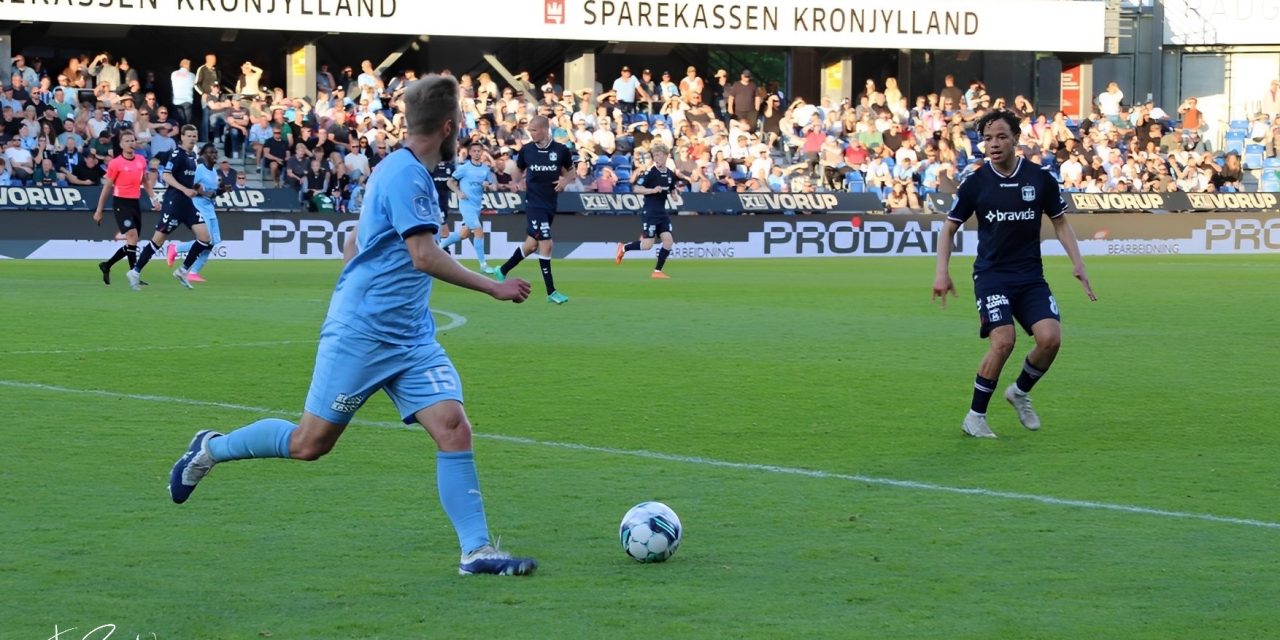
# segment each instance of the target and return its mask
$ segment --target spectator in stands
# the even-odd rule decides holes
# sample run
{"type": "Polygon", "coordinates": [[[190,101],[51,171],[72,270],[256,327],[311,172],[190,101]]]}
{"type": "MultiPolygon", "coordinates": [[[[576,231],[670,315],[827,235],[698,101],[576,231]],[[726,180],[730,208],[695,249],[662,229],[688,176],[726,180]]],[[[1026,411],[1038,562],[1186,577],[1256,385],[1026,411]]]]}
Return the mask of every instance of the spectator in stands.
{"type": "Polygon", "coordinates": [[[261,168],[268,170],[273,185],[276,189],[281,187],[281,175],[287,161],[289,144],[285,139],[282,127],[274,126],[271,131],[271,137],[261,144],[261,168]]]}
{"type": "Polygon", "coordinates": [[[14,180],[9,170],[6,162],[4,156],[0,155],[0,187],[4,187],[13,186],[14,180]]]}
{"type": "Polygon", "coordinates": [[[312,157],[303,184],[302,201],[310,211],[317,211],[315,196],[328,193],[330,184],[331,174],[320,158],[312,157]]]}
{"type": "Polygon", "coordinates": [[[48,157],[44,157],[35,169],[33,173],[29,174],[29,183],[36,186],[56,186],[61,187],[67,184],[55,167],[52,159],[48,157]]]}
{"type": "Polygon", "coordinates": [[[579,161],[576,166],[576,172],[573,181],[564,187],[563,191],[568,192],[593,192],[597,191],[596,180],[591,173],[591,164],[585,161],[579,161]]]}
{"type": "Polygon", "coordinates": [[[101,165],[99,158],[95,154],[85,153],[81,157],[78,163],[68,172],[64,172],[64,180],[69,184],[77,186],[97,186],[101,184],[105,171],[101,165]]]}
{"type": "Polygon", "coordinates": [[[648,100],[649,95],[642,85],[639,79],[633,76],[629,66],[623,66],[617,79],[613,82],[612,91],[617,100],[619,106],[624,113],[629,115],[635,112],[638,99],[648,100]]]}
{"type": "MultiPolygon", "coordinates": [[[[282,181],[284,188],[301,192],[309,169],[312,155],[311,150],[305,142],[298,142],[294,147],[294,154],[287,160],[282,181]]],[[[300,192],[299,200],[303,199],[300,192]]]]}
{"type": "Polygon", "coordinates": [[[1098,108],[1101,116],[1111,121],[1112,123],[1119,124],[1120,120],[1121,105],[1124,95],[1117,82],[1112,81],[1108,83],[1106,90],[1098,95],[1097,100],[1098,108]]]}
{"type": "Polygon", "coordinates": [[[184,58],[180,60],[178,68],[170,74],[172,93],[172,104],[176,115],[179,119],[179,124],[195,124],[194,109],[195,74],[190,70],[191,60],[184,58]]]}
{"type": "Polygon", "coordinates": [[[241,66],[241,74],[237,81],[235,88],[235,93],[243,97],[253,98],[263,93],[261,82],[263,75],[263,70],[246,60],[241,66]]]}
{"type": "Polygon", "coordinates": [[[739,82],[725,88],[726,108],[728,112],[734,119],[744,123],[748,131],[754,131],[758,125],[757,121],[762,99],[758,92],[758,86],[752,79],[751,70],[745,69],[740,74],[739,82]]]}
{"type": "Polygon", "coordinates": [[[228,158],[222,157],[216,170],[219,180],[219,184],[223,186],[224,190],[229,191],[234,190],[237,185],[237,179],[244,176],[232,167],[228,158]]]}
{"type": "Polygon", "coordinates": [[[1178,111],[1180,119],[1180,128],[1185,131],[1199,132],[1208,127],[1203,114],[1197,107],[1198,101],[1196,97],[1189,97],[1179,106],[1178,111]]]}
{"type": "Polygon", "coordinates": [[[1238,190],[1243,179],[1244,171],[1239,154],[1230,151],[1225,157],[1224,164],[1220,170],[1215,171],[1211,178],[1211,182],[1217,191],[1234,191],[1238,190]]]}
{"type": "Polygon", "coordinates": [[[31,179],[35,170],[35,164],[34,157],[31,151],[22,147],[21,142],[17,137],[11,137],[8,142],[3,154],[8,165],[10,174],[13,179],[20,181],[31,179]]]}
{"type": "Polygon", "coordinates": [[[1273,121],[1280,117],[1280,79],[1272,79],[1269,84],[1269,88],[1264,94],[1261,101],[1260,112],[1273,121]]]}

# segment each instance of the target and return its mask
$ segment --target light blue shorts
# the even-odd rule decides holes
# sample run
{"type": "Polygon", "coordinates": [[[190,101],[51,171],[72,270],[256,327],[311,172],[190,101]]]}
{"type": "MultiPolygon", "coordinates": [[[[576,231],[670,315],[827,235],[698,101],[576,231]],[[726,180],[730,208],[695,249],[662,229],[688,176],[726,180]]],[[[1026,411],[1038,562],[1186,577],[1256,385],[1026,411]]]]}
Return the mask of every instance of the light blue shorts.
{"type": "Polygon", "coordinates": [[[481,217],[480,210],[470,211],[460,208],[459,212],[462,219],[462,224],[473,230],[481,229],[481,217]]]}
{"type": "Polygon", "coordinates": [[[460,381],[454,366],[438,342],[416,346],[393,345],[378,341],[337,323],[326,322],[321,334],[312,381],[305,406],[306,411],[333,423],[345,425],[370,396],[382,389],[389,396],[406,424],[415,424],[415,413],[442,401],[449,400],[464,401],[460,381]]]}

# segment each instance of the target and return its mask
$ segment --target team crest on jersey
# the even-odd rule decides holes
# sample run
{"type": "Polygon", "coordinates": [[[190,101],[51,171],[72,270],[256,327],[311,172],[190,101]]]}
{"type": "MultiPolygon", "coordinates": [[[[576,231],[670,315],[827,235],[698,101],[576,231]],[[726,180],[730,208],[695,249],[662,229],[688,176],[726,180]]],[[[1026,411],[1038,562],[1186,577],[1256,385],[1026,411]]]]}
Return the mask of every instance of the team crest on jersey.
{"type": "Polygon", "coordinates": [[[558,158],[558,153],[555,151],[551,151],[548,156],[549,160],[554,163],[557,162],[558,158]]]}
{"type": "Polygon", "coordinates": [[[1034,186],[1023,186],[1021,190],[1022,199],[1027,202],[1031,202],[1035,201],[1036,197],[1036,191],[1034,186]]]}

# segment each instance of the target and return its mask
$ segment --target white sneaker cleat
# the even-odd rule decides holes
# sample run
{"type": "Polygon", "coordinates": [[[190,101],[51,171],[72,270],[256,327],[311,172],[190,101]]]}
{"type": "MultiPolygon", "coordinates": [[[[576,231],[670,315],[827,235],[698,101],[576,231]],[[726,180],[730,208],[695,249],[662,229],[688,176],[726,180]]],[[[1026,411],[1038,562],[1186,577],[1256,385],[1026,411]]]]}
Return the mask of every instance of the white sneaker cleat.
{"type": "Polygon", "coordinates": [[[141,291],[142,289],[140,275],[137,271],[130,269],[125,273],[131,289],[135,291],[141,291]]]}
{"type": "Polygon", "coordinates": [[[173,272],[173,277],[183,286],[188,289],[194,289],[188,279],[188,273],[186,269],[180,267],[173,272]]]}
{"type": "Polygon", "coordinates": [[[1038,415],[1033,408],[1029,394],[1021,392],[1014,383],[1008,387],[1005,392],[1004,397],[1015,409],[1021,423],[1026,429],[1034,431],[1038,430],[1041,425],[1038,415]]]}
{"type": "Polygon", "coordinates": [[[987,423],[985,415],[977,414],[970,411],[966,416],[962,425],[963,432],[967,435],[978,438],[997,438],[997,435],[992,432],[987,423]]]}

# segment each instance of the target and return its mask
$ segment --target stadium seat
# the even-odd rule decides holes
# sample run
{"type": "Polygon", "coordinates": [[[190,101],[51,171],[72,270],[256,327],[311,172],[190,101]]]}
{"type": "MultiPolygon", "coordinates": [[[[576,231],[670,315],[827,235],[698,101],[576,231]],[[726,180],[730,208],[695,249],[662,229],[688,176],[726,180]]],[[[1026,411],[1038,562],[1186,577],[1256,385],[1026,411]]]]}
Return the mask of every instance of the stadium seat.
{"type": "Polygon", "coordinates": [[[629,182],[620,179],[620,181],[615,185],[614,192],[617,193],[632,193],[632,186],[629,182]]]}
{"type": "Polygon", "coordinates": [[[1261,172],[1260,188],[1258,189],[1263,192],[1273,193],[1280,192],[1280,176],[1276,170],[1265,170],[1261,172]]]}
{"type": "Polygon", "coordinates": [[[853,193],[860,193],[865,191],[866,186],[862,175],[857,171],[852,171],[845,175],[846,190],[853,193]]]}
{"type": "Polygon", "coordinates": [[[1265,169],[1280,169],[1280,157],[1268,157],[1263,159],[1262,166],[1265,169]]]}
{"type": "Polygon", "coordinates": [[[1228,124],[1228,130],[1233,131],[1242,131],[1247,132],[1249,128],[1249,121],[1240,119],[1230,120],[1228,124]]]}
{"type": "Polygon", "coordinates": [[[620,169],[624,167],[629,169],[633,166],[631,157],[628,155],[620,155],[613,156],[611,163],[615,169],[620,169]]]}
{"type": "Polygon", "coordinates": [[[1228,131],[1225,135],[1225,151],[1229,153],[1234,152],[1238,154],[1244,154],[1245,146],[1246,133],[1238,131],[1228,131]]]}
{"type": "Polygon", "coordinates": [[[594,166],[597,168],[610,165],[612,160],[611,160],[610,156],[602,154],[602,155],[597,156],[594,162],[594,166]]]}
{"type": "Polygon", "coordinates": [[[1263,167],[1263,162],[1264,146],[1260,144],[1250,144],[1245,147],[1244,157],[1243,157],[1245,168],[1250,169],[1257,169],[1263,167]]]}

